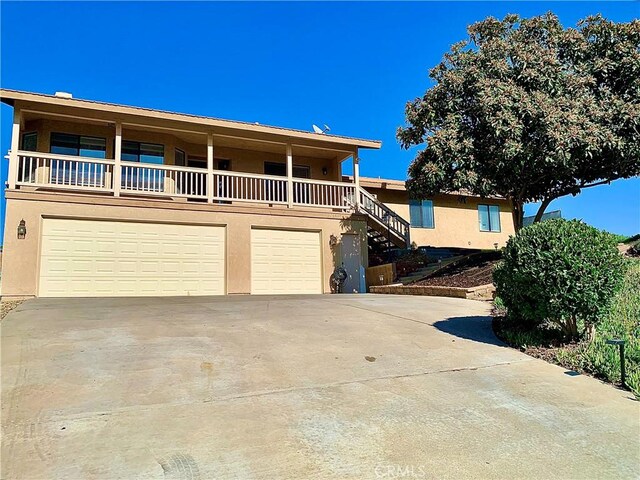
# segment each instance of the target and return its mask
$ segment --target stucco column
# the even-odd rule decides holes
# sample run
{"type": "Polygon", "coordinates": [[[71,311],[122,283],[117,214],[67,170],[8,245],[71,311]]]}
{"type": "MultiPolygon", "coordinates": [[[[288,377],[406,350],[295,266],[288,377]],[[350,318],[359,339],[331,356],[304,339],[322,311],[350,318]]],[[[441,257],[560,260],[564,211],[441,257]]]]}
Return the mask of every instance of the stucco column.
{"type": "Polygon", "coordinates": [[[115,196],[120,196],[122,172],[121,164],[122,144],[122,124],[118,121],[115,126],[115,138],[114,161],[114,169],[112,179],[112,188],[115,196]]]}
{"type": "Polygon", "coordinates": [[[214,140],[213,134],[209,133],[207,136],[207,199],[208,203],[213,203],[214,189],[214,161],[213,138],[214,140]]]}
{"type": "Polygon", "coordinates": [[[293,207],[293,166],[292,151],[292,147],[291,143],[286,143],[286,157],[287,179],[287,197],[288,207],[291,208],[293,207]]]}
{"type": "Polygon", "coordinates": [[[250,252],[251,240],[251,231],[252,217],[245,215],[235,215],[232,221],[228,221],[226,228],[226,273],[226,288],[227,294],[251,294],[251,256],[250,252]]]}
{"type": "Polygon", "coordinates": [[[8,176],[9,189],[15,189],[18,173],[18,152],[20,144],[20,136],[21,112],[19,108],[14,108],[14,115],[11,142],[11,150],[9,159],[8,176]]]}
{"type": "Polygon", "coordinates": [[[360,203],[360,184],[359,165],[358,150],[356,148],[353,154],[353,175],[355,187],[355,203],[356,209],[359,209],[360,203]]]}

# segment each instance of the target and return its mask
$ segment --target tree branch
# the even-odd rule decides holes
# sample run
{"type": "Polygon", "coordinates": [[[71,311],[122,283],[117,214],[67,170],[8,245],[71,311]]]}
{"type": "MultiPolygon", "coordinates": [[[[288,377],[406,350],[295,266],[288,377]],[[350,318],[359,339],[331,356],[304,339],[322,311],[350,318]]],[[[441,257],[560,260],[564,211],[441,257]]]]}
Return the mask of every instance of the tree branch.
{"type": "Polygon", "coordinates": [[[610,180],[605,180],[597,182],[596,182],[589,184],[582,184],[577,187],[581,189],[583,188],[587,188],[591,187],[606,184],[608,184],[612,181],[610,180]]]}
{"type": "Polygon", "coordinates": [[[554,199],[555,198],[545,198],[542,202],[535,216],[533,223],[535,223],[540,222],[545,211],[548,206],[554,199]]]}
{"type": "Polygon", "coordinates": [[[546,209],[549,205],[554,199],[559,198],[573,192],[576,189],[581,190],[581,189],[610,183],[610,180],[601,180],[603,181],[594,182],[590,184],[583,183],[574,187],[565,189],[566,190],[561,191],[556,195],[545,198],[542,202],[535,216],[533,223],[541,221],[543,215],[546,209]]]}

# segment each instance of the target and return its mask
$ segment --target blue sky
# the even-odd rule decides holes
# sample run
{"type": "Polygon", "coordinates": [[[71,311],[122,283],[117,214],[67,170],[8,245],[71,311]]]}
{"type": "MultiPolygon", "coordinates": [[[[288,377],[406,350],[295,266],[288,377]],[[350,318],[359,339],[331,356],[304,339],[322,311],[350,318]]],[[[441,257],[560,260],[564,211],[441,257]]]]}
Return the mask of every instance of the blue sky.
{"type": "MultiPolygon", "coordinates": [[[[383,140],[380,151],[362,151],[362,175],[404,179],[414,152],[401,150],[395,139],[396,128],[404,122],[403,110],[406,101],[422,94],[429,85],[428,70],[438,63],[451,44],[466,37],[466,26],[490,15],[500,17],[510,12],[530,16],[553,10],[566,26],[574,26],[578,19],[598,12],[615,21],[628,21],[640,15],[638,2],[534,2],[316,3],[229,3],[31,2],[1,2],[1,63],[0,82],[2,87],[48,93],[60,90],[71,92],[77,97],[311,130],[311,124],[329,124],[333,133],[383,140]]],[[[565,217],[580,218],[597,227],[624,234],[640,233],[640,179],[635,178],[588,190],[578,196],[555,200],[548,210],[561,208],[565,217]]],[[[0,148],[4,156],[10,145],[11,108],[2,105],[0,148]]],[[[3,186],[8,165],[2,161],[3,186]]],[[[534,213],[534,206],[529,206],[526,213],[534,213]]]]}

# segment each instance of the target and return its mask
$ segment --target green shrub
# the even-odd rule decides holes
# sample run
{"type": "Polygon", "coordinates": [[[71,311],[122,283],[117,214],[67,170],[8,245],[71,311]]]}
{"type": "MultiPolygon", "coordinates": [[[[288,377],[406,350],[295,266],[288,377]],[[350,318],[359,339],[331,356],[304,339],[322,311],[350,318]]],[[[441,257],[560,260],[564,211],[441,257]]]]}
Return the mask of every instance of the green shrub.
{"type": "Polygon", "coordinates": [[[625,260],[618,251],[615,237],[576,220],[553,219],[526,227],[508,241],[503,253],[503,260],[493,273],[498,295],[507,307],[509,317],[513,320],[532,327],[546,321],[559,325],[568,338],[576,338],[581,327],[592,327],[607,309],[612,298],[621,285],[625,269],[625,260]]]}
{"type": "Polygon", "coordinates": [[[636,394],[640,396],[640,262],[634,261],[629,269],[622,288],[615,297],[610,309],[598,325],[596,338],[586,346],[583,355],[586,369],[615,382],[620,381],[620,365],[618,347],[606,344],[607,339],[618,338],[626,340],[625,346],[626,358],[627,383],[636,394]]]}

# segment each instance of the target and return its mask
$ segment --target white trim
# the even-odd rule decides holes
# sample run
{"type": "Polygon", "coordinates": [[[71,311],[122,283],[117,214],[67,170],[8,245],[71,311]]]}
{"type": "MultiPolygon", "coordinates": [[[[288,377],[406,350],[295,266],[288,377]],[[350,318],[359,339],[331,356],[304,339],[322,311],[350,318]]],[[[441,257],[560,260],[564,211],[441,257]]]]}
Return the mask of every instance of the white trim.
{"type": "Polygon", "coordinates": [[[18,160],[20,143],[21,117],[21,110],[14,108],[13,123],[11,141],[11,148],[9,156],[8,181],[8,185],[9,189],[15,189],[18,175],[18,160]]]}
{"type": "Polygon", "coordinates": [[[293,162],[292,147],[291,143],[287,143],[286,148],[286,161],[287,183],[287,192],[288,206],[290,209],[293,205],[293,162]]]}
{"type": "Polygon", "coordinates": [[[213,166],[214,158],[214,138],[211,133],[207,135],[207,199],[208,203],[213,203],[214,197],[214,164],[213,166]]]}
{"type": "Polygon", "coordinates": [[[122,124],[119,122],[117,122],[115,128],[115,138],[114,161],[114,166],[112,180],[112,186],[114,194],[116,197],[120,195],[121,185],[121,167],[122,159],[121,161],[122,147],[122,124]]]}
{"type": "Polygon", "coordinates": [[[114,159],[104,159],[89,157],[70,155],[54,154],[50,153],[36,152],[25,151],[19,150],[17,153],[18,156],[22,156],[47,159],[68,161],[103,164],[114,165],[114,159]]]}

